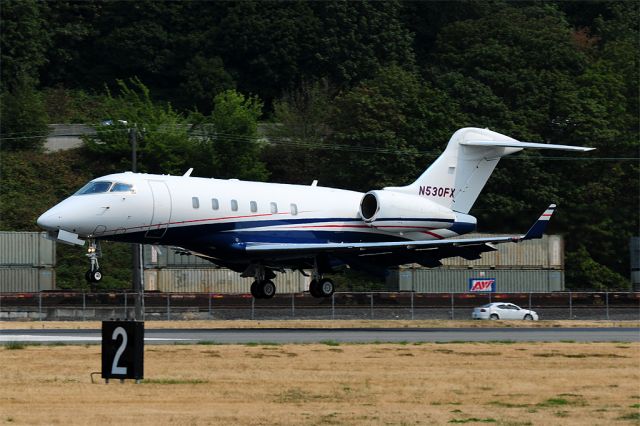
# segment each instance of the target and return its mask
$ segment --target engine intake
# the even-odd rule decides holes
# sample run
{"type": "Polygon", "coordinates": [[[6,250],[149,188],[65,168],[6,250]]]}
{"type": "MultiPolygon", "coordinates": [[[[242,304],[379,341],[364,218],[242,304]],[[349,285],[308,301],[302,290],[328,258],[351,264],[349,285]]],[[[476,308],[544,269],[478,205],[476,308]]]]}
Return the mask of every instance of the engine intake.
{"type": "Polygon", "coordinates": [[[375,190],[365,194],[361,200],[359,213],[364,222],[373,227],[393,232],[418,232],[430,229],[439,229],[451,227],[455,220],[455,213],[451,210],[425,198],[408,194],[383,190],[375,190]]]}

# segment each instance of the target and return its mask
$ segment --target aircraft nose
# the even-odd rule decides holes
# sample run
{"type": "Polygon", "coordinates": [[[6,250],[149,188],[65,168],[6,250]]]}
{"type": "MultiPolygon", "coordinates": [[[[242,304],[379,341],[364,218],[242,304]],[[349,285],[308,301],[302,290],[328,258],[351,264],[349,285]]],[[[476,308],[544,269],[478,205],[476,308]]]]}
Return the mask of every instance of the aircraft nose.
{"type": "Polygon", "coordinates": [[[58,230],[60,223],[60,217],[54,213],[49,210],[40,216],[37,220],[37,225],[46,230],[51,231],[58,230]]]}

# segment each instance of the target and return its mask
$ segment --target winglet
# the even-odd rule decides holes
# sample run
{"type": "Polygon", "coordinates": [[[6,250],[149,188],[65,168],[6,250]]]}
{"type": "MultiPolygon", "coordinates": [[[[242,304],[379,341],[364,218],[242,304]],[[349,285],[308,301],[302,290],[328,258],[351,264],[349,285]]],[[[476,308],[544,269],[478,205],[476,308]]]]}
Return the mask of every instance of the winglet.
{"type": "Polygon", "coordinates": [[[551,204],[538,219],[532,226],[526,234],[522,238],[522,240],[534,239],[538,239],[542,237],[545,231],[550,219],[556,208],[556,204],[551,204]]]}

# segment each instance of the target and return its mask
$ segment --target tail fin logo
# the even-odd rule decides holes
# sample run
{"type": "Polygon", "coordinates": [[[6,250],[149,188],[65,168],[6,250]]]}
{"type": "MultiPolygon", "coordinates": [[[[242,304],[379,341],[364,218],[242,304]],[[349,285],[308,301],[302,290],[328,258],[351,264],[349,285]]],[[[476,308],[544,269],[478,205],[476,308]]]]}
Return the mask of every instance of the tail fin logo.
{"type": "Polygon", "coordinates": [[[430,186],[419,186],[418,195],[430,196],[446,198],[454,198],[455,188],[444,187],[430,186]]]}

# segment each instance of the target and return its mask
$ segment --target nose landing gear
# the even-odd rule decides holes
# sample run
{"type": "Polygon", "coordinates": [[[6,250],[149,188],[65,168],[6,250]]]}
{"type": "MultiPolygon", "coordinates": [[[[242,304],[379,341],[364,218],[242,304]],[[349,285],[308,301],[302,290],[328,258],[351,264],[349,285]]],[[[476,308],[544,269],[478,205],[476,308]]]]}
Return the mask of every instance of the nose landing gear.
{"type": "Polygon", "coordinates": [[[90,268],[85,274],[85,278],[88,283],[98,283],[102,280],[103,276],[101,269],[100,270],[98,259],[101,255],[101,249],[99,243],[94,240],[90,240],[88,250],[86,255],[90,261],[90,268]]]}

